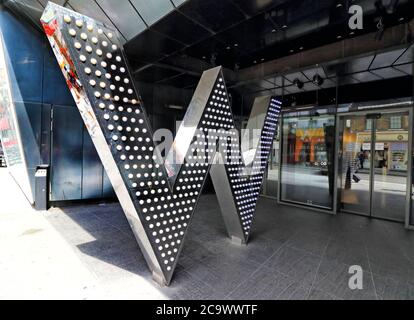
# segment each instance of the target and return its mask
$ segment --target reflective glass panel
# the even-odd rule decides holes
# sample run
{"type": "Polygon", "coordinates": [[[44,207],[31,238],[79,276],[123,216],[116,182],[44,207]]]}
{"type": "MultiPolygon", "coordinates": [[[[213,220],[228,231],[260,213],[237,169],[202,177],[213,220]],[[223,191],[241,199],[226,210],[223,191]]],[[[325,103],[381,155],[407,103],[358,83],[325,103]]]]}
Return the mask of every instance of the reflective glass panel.
{"type": "Polygon", "coordinates": [[[409,134],[409,118],[408,113],[403,113],[383,114],[380,118],[376,120],[375,143],[375,152],[373,160],[373,168],[372,172],[374,179],[373,183],[372,202],[372,216],[401,221],[405,221],[406,209],[407,181],[409,149],[408,150],[409,134]]]}
{"type": "Polygon", "coordinates": [[[325,208],[328,209],[333,209],[334,179],[334,163],[333,159],[334,149],[335,125],[335,117],[332,115],[317,115],[312,116],[298,117],[288,117],[283,119],[282,136],[282,160],[281,183],[281,200],[325,208]]]}

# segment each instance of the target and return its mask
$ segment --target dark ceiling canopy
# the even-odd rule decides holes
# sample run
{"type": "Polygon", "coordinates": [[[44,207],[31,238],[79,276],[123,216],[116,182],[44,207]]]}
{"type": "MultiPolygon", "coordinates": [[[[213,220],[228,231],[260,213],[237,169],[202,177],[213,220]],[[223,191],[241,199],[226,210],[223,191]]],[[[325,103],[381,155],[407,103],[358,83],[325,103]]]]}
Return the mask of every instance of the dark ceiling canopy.
{"type": "MultiPolygon", "coordinates": [[[[193,89],[197,83],[202,71],[216,65],[222,65],[230,86],[236,84],[238,72],[246,74],[245,70],[253,68],[265,68],[267,62],[275,61],[296,55],[306,55],[309,50],[325,47],[349,39],[357,39],[362,35],[374,34],[380,43],[386,30],[398,25],[408,23],[414,19],[414,1],[410,0],[222,0],[87,0],[51,0],[111,25],[119,31],[125,45],[125,49],[137,80],[144,82],[166,84],[182,88],[193,89]],[[364,24],[362,30],[350,30],[348,23],[350,16],[348,9],[353,4],[360,5],[363,10],[364,24]]],[[[11,4],[34,22],[38,22],[47,0],[9,0],[5,2],[11,4]]],[[[276,74],[270,77],[267,75],[250,83],[237,84],[237,89],[243,92],[260,92],[280,88],[280,75],[276,74]]],[[[400,65],[388,70],[382,69],[376,71],[375,75],[354,75],[361,80],[388,78],[388,75],[396,76],[411,71],[406,67],[400,65]]],[[[333,82],[328,74],[326,65],[313,67],[320,70],[320,74],[324,81],[321,86],[332,86],[333,82]]],[[[313,74],[309,74],[302,90],[314,90],[313,74]]],[[[287,91],[296,91],[290,80],[290,75],[282,74],[287,91]]],[[[349,66],[339,66],[334,69],[349,74],[353,73],[349,66]]],[[[368,52],[369,60],[376,56],[376,52],[368,52]]],[[[377,58],[370,67],[375,70],[377,58]]],[[[387,61],[390,67],[395,61],[387,61]]],[[[406,39],[407,44],[413,40],[406,39]]]]}

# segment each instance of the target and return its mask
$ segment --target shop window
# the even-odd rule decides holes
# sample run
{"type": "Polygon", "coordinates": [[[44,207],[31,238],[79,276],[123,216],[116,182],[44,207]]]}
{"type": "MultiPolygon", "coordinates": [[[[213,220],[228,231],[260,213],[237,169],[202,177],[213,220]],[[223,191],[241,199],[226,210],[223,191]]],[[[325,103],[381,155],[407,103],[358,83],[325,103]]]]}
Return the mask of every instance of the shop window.
{"type": "Polygon", "coordinates": [[[402,121],[401,116],[391,116],[390,119],[390,129],[401,129],[402,127],[402,121]]]}

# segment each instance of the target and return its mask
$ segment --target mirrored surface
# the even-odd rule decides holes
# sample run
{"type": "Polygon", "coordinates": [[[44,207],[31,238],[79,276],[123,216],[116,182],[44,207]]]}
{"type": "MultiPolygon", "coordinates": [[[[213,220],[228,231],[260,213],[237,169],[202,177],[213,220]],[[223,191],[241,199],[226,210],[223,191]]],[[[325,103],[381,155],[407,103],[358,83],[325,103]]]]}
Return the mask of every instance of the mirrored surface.
{"type": "Polygon", "coordinates": [[[409,149],[408,148],[408,138],[409,118],[408,113],[383,114],[381,118],[376,120],[375,143],[375,153],[373,156],[373,173],[372,216],[401,221],[405,220],[406,199],[409,149]]]}
{"type": "Polygon", "coordinates": [[[332,115],[320,115],[316,113],[313,116],[289,117],[283,119],[282,135],[281,139],[282,147],[281,186],[281,200],[325,208],[332,209],[333,205],[333,161],[332,157],[333,153],[335,130],[335,117],[332,115]]]}
{"type": "Polygon", "coordinates": [[[341,154],[341,210],[369,216],[401,221],[405,221],[406,208],[407,180],[409,161],[409,150],[408,146],[409,136],[409,112],[392,112],[387,113],[363,114],[342,117],[340,122],[341,128],[341,146],[340,150],[341,154]]]}
{"type": "Polygon", "coordinates": [[[340,170],[341,176],[341,210],[367,215],[370,215],[370,183],[371,177],[370,175],[371,157],[372,127],[373,119],[367,119],[365,115],[358,115],[356,116],[347,116],[341,119],[340,123],[342,132],[340,138],[341,148],[340,146],[341,158],[340,170]]]}
{"type": "Polygon", "coordinates": [[[278,194],[279,172],[279,155],[280,147],[279,136],[277,135],[273,141],[272,150],[268,160],[268,164],[266,178],[264,181],[263,186],[262,194],[274,198],[278,198],[278,194]]]}

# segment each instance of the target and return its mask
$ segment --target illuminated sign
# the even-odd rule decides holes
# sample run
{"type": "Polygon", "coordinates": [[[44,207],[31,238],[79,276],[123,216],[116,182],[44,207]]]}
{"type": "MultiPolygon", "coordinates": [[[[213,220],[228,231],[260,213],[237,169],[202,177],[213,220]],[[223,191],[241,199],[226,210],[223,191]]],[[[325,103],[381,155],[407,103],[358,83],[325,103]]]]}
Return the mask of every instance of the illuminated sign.
{"type": "Polygon", "coordinates": [[[273,97],[261,97],[256,100],[247,126],[248,132],[240,144],[231,109],[229,97],[220,66],[203,73],[171,149],[164,160],[156,146],[143,104],[136,89],[117,33],[99,22],[49,2],[42,17],[42,24],[86,126],[127,218],[156,281],[168,285],[171,280],[186,233],[208,173],[212,178],[229,236],[242,243],[247,242],[269,154],[275,134],[281,103],[273,97]]]}

